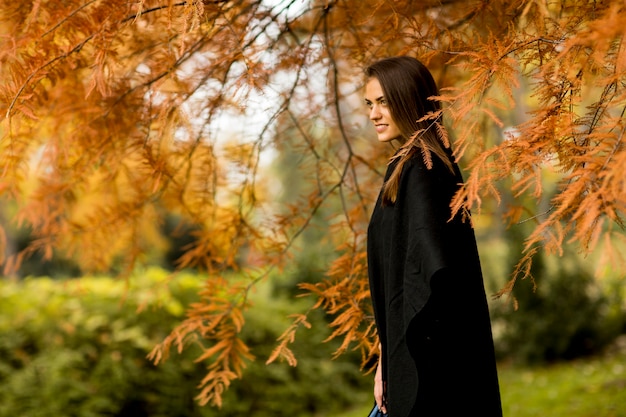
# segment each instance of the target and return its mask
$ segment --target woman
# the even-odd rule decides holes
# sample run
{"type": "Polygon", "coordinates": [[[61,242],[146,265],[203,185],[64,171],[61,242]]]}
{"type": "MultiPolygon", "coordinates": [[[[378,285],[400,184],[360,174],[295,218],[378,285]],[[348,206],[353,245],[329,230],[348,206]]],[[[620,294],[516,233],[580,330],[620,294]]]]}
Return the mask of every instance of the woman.
{"type": "Polygon", "coordinates": [[[368,233],[368,267],[371,294],[381,349],[374,390],[377,406],[391,417],[476,415],[482,417],[501,416],[502,412],[489,314],[474,233],[468,218],[459,214],[451,218],[450,202],[463,180],[454,160],[441,123],[440,103],[430,98],[439,94],[429,70],[415,58],[395,57],[376,62],[366,70],[367,81],[365,99],[380,142],[398,142],[399,148],[389,162],[383,186],[371,218],[368,233]]]}

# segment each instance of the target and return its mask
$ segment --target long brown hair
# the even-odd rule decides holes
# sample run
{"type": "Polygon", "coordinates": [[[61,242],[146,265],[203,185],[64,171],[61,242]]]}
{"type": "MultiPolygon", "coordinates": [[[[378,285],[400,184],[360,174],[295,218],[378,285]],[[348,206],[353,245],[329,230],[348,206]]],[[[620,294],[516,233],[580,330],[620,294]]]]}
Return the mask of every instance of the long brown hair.
{"type": "Polygon", "coordinates": [[[417,59],[406,56],[398,56],[380,60],[369,66],[365,71],[367,78],[376,78],[380,84],[392,118],[402,134],[401,140],[402,144],[400,149],[389,162],[398,161],[394,170],[384,185],[383,192],[383,204],[395,204],[399,183],[400,175],[405,164],[417,151],[421,152],[427,167],[432,168],[432,154],[439,158],[452,171],[454,170],[448,137],[442,123],[440,102],[431,98],[438,95],[438,89],[430,71],[417,59]]]}

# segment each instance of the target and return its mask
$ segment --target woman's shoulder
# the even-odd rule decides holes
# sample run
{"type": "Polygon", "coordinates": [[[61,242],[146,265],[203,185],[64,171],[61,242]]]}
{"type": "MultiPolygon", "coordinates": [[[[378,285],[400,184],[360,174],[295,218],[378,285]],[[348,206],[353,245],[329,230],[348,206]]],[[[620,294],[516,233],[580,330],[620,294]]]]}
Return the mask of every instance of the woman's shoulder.
{"type": "Polygon", "coordinates": [[[445,162],[437,155],[431,152],[427,153],[417,151],[413,154],[407,162],[406,166],[406,170],[416,170],[421,173],[430,173],[437,176],[454,177],[457,175],[458,169],[457,165],[451,158],[449,162],[452,165],[449,165],[445,162]]]}

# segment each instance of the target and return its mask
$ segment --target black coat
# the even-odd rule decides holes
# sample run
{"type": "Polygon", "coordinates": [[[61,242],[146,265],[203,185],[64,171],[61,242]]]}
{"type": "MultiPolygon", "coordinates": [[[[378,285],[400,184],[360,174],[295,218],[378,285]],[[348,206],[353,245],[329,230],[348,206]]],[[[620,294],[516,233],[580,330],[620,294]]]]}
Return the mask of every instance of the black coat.
{"type": "MultiPolygon", "coordinates": [[[[456,165],[454,175],[433,155],[433,169],[427,169],[419,152],[403,167],[396,204],[383,206],[380,196],[373,212],[368,231],[368,265],[371,293],[377,327],[382,346],[383,378],[386,384],[387,409],[390,417],[465,416],[498,417],[502,414],[491,327],[479,258],[473,229],[468,221],[463,221],[460,215],[450,220],[450,202],[463,179],[456,165]]],[[[387,180],[394,166],[390,164],[386,176],[387,180]]]]}

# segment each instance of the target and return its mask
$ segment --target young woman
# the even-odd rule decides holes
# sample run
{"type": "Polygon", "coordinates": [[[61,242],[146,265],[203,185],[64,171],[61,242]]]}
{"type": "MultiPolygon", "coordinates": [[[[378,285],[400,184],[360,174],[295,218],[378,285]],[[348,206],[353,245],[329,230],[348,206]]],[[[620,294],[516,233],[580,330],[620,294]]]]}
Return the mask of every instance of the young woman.
{"type": "Polygon", "coordinates": [[[381,354],[375,378],[374,396],[378,407],[392,417],[434,416],[451,417],[470,415],[485,417],[502,416],[500,396],[489,313],[474,233],[468,218],[459,214],[451,218],[450,202],[463,180],[444,136],[440,118],[424,120],[426,114],[437,114],[441,105],[431,97],[438,95],[437,87],[428,69],[416,59],[402,56],[380,60],[366,69],[365,101],[380,142],[397,142],[398,150],[389,162],[382,189],[372,215],[368,231],[368,263],[371,294],[381,346],[381,354]]]}

